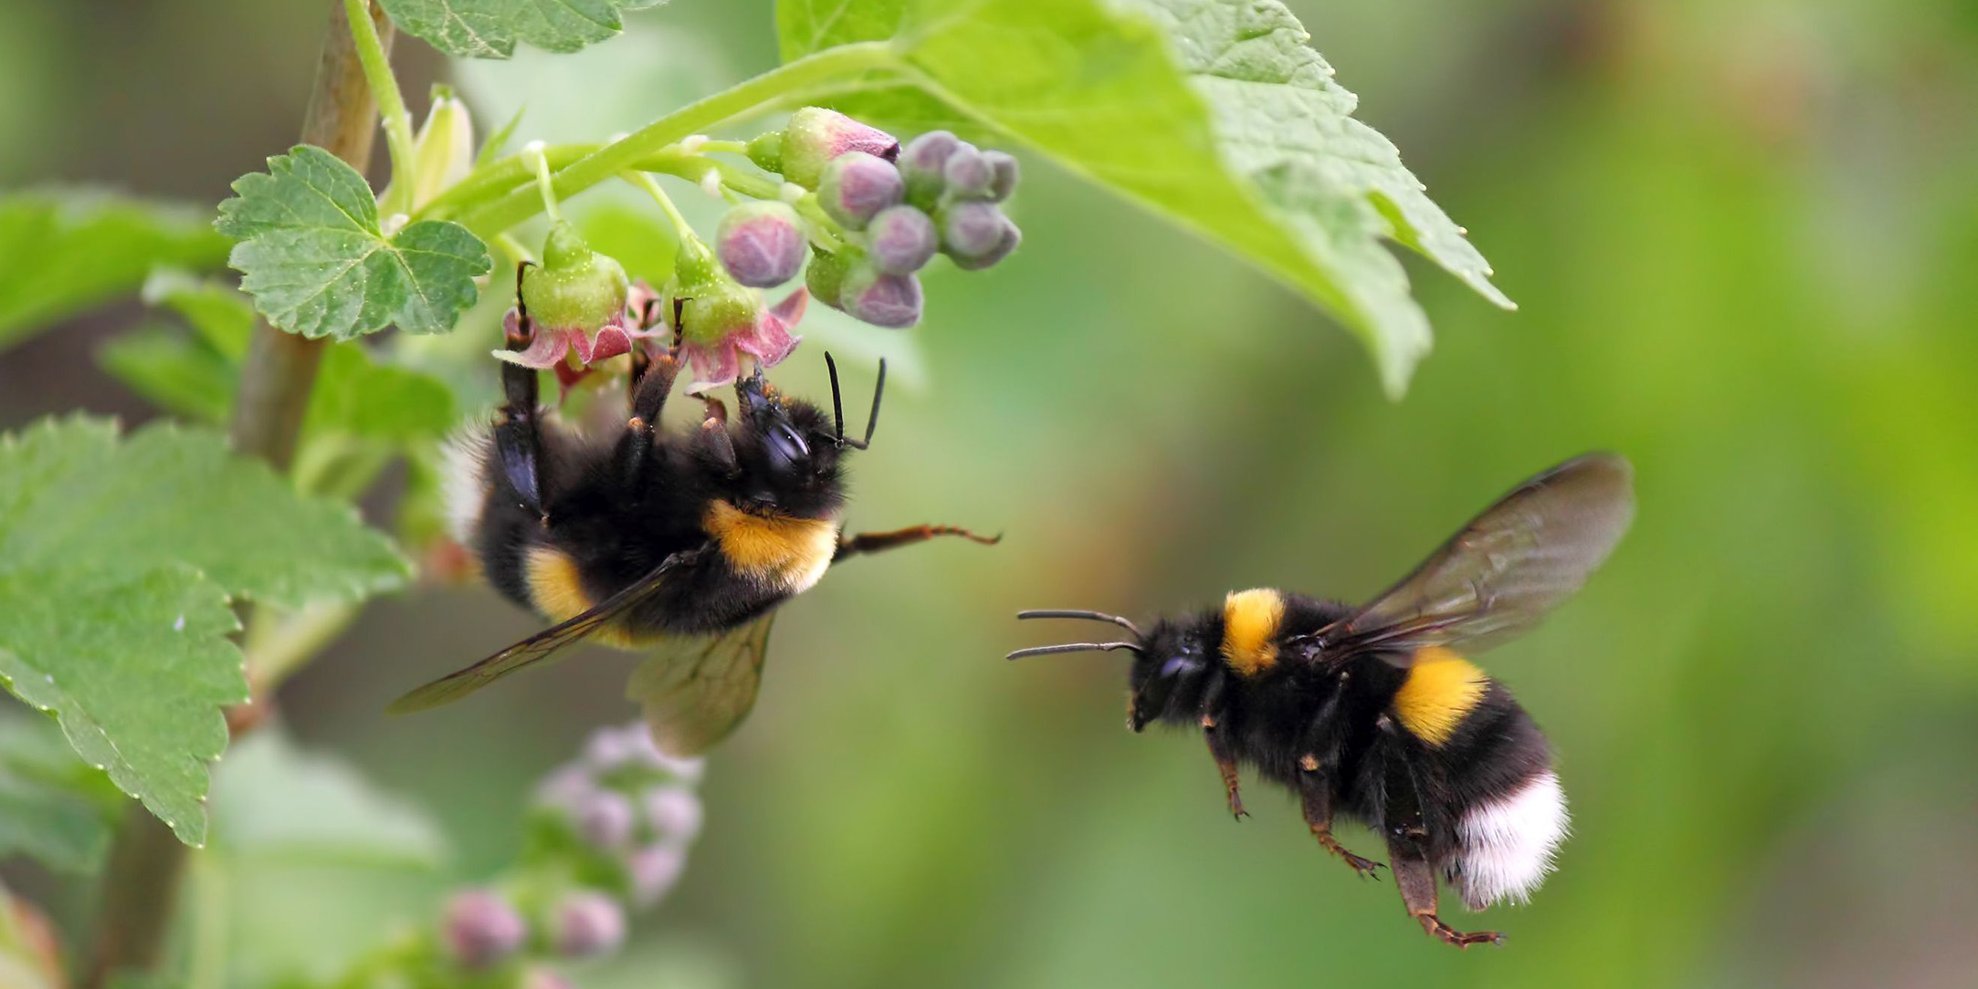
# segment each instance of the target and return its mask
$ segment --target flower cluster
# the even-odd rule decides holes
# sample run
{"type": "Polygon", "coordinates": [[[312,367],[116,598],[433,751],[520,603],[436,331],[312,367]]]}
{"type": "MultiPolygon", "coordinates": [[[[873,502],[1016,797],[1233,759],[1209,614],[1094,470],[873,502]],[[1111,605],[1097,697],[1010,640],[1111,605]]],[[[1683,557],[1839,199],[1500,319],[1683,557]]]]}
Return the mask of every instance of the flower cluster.
{"type": "MultiPolygon", "coordinates": [[[[796,111],[785,128],[730,147],[784,181],[741,180],[701,157],[705,188],[742,200],[723,215],[710,246],[688,229],[657,186],[651,187],[680,229],[672,274],[659,290],[629,280],[616,261],[592,251],[568,224],[558,221],[549,232],[542,264],[524,269],[518,309],[509,316],[510,340],[528,343],[497,354],[509,362],[556,371],[566,390],[596,362],[627,353],[646,338],[663,338],[692,373],[691,393],[733,383],[749,363],[771,367],[788,356],[801,339],[792,333],[812,298],[881,327],[911,327],[921,318],[925,298],[917,273],[939,253],[966,271],[991,266],[1015,250],[1021,235],[1001,207],[1018,182],[1017,161],[1006,153],[981,150],[944,131],[924,134],[903,147],[895,137],[834,111],[811,107],[796,111]],[[762,294],[801,277],[804,281],[772,306],[762,294]]],[[[711,143],[696,137],[695,149],[711,143]]]]}
{"type": "Polygon", "coordinates": [[[562,987],[569,984],[542,964],[552,960],[575,960],[610,955],[624,943],[627,927],[626,907],[649,908],[664,898],[682,875],[689,848],[701,828],[702,806],[694,788],[702,773],[702,762],[668,757],[655,748],[643,723],[596,731],[580,758],[553,771],[538,789],[530,846],[521,865],[502,881],[461,891],[447,902],[441,924],[441,944],[449,965],[463,974],[505,972],[531,986],[562,987]]]}

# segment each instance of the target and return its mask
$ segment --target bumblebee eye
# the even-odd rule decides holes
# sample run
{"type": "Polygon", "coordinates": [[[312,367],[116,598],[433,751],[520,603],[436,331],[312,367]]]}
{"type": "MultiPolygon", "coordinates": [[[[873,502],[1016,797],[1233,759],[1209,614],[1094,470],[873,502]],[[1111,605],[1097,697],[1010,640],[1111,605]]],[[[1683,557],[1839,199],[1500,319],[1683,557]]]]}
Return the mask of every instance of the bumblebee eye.
{"type": "Polygon", "coordinates": [[[791,464],[809,457],[810,451],[806,442],[789,424],[780,422],[773,425],[766,433],[766,446],[771,460],[780,464],[791,464]]]}

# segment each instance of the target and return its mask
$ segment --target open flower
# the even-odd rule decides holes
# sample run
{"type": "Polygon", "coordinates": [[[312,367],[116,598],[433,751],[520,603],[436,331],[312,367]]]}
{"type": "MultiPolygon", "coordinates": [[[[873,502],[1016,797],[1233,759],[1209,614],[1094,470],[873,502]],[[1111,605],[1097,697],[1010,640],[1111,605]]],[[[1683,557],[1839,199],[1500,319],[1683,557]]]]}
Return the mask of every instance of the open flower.
{"type": "Polygon", "coordinates": [[[801,338],[789,331],[803,317],[809,293],[800,287],[774,306],[764,307],[755,293],[737,286],[733,294],[721,293],[687,297],[682,308],[681,350],[694,375],[688,391],[696,394],[734,382],[740,373],[740,354],[749,354],[763,367],[774,366],[792,353],[801,338]]]}

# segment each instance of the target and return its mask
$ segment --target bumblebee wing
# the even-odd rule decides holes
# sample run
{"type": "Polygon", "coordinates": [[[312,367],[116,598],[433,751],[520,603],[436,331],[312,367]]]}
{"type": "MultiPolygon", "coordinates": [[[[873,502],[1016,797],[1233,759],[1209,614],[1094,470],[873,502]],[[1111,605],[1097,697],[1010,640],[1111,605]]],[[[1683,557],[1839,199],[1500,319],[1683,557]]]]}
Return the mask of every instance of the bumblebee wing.
{"type": "Polygon", "coordinates": [[[565,647],[583,639],[653,595],[662,585],[665,575],[697,554],[697,549],[672,554],[644,576],[597,605],[569,619],[522,640],[470,666],[415,689],[395,700],[386,710],[390,713],[407,713],[449,704],[515,671],[547,659],[565,647]]]}
{"type": "Polygon", "coordinates": [[[1358,611],[1317,633],[1328,656],[1381,652],[1404,664],[1417,648],[1458,644],[1477,652],[1524,631],[1575,592],[1610,553],[1633,520],[1632,466],[1617,454],[1595,453],[1572,459],[1525,482],[1475,518],[1405,578],[1358,611]]]}
{"type": "Polygon", "coordinates": [[[726,736],[747,715],[756,700],[774,611],[746,623],[712,635],[667,639],[636,668],[627,686],[627,697],[641,704],[655,743],[666,753],[681,757],[699,755],[726,736]]]}

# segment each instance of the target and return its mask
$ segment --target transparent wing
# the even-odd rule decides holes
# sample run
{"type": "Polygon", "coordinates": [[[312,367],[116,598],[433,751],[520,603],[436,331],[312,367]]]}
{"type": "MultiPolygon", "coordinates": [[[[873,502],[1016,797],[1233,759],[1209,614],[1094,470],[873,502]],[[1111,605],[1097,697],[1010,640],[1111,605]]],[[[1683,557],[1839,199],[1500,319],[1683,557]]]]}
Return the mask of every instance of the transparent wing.
{"type": "Polygon", "coordinates": [[[1634,510],[1631,465],[1619,455],[1596,453],[1572,459],[1523,483],[1469,523],[1408,576],[1350,616],[1316,633],[1324,655],[1334,657],[1378,651],[1405,663],[1414,650],[1433,645],[1459,645],[1478,652],[1526,630],[1577,590],[1613,549],[1630,524],[1634,510]]]}
{"type": "Polygon", "coordinates": [[[666,640],[636,668],[627,686],[627,697],[641,704],[655,743],[668,754],[684,757],[700,754],[725,737],[750,711],[757,695],[770,631],[775,615],[773,611],[742,625],[706,636],[688,636],[666,640]]]}
{"type": "Polygon", "coordinates": [[[390,713],[408,713],[440,706],[457,700],[513,672],[550,658],[556,652],[586,637],[650,597],[660,588],[664,575],[699,553],[698,549],[672,554],[646,575],[589,610],[520,641],[472,665],[420,687],[398,698],[386,709],[390,713]]]}

